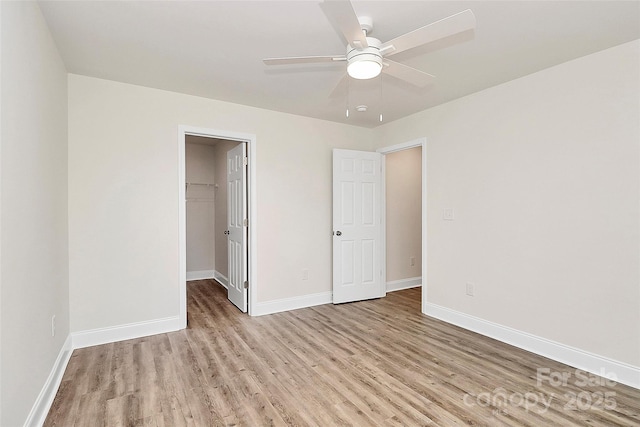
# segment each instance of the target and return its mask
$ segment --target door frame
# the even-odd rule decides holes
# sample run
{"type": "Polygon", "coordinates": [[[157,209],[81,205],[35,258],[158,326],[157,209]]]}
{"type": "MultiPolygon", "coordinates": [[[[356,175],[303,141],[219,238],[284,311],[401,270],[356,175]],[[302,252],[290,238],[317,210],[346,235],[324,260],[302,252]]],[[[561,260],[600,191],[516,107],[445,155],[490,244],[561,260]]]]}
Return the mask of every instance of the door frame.
{"type": "Polygon", "coordinates": [[[422,251],[421,262],[421,274],[422,278],[421,293],[421,310],[424,314],[427,301],[427,249],[427,141],[426,137],[421,137],[407,142],[384,147],[375,150],[382,154],[382,205],[381,210],[382,226],[384,231],[382,234],[382,248],[384,261],[382,267],[384,284],[386,293],[387,274],[386,269],[386,168],[385,155],[396,152],[417,147],[421,147],[421,209],[422,213],[421,218],[422,236],[421,247],[422,251]]]}
{"type": "Polygon", "coordinates": [[[248,203],[247,212],[249,222],[248,233],[248,279],[249,283],[248,294],[248,314],[253,316],[253,311],[256,304],[258,284],[257,259],[257,226],[256,147],[257,139],[255,134],[248,134],[225,130],[221,130],[183,125],[178,125],[178,230],[179,284],[178,288],[179,314],[179,321],[182,329],[186,328],[187,324],[186,270],[186,166],[185,152],[187,135],[197,136],[237,141],[247,144],[248,169],[247,186],[248,203]]]}

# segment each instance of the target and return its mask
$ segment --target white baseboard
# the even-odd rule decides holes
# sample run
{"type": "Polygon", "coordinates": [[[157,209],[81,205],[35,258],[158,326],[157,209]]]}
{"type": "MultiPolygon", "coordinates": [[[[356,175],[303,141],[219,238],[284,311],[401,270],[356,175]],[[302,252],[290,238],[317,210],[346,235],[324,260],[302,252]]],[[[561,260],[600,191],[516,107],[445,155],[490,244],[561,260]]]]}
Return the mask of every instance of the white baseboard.
{"type": "Polygon", "coordinates": [[[292,310],[331,303],[333,302],[332,292],[323,292],[297,297],[287,298],[265,302],[259,302],[254,305],[251,315],[254,316],[258,316],[270,314],[292,310]]]}
{"type": "Polygon", "coordinates": [[[501,325],[438,305],[426,303],[422,312],[427,315],[523,349],[596,375],[609,376],[617,382],[640,389],[640,367],[633,366],[626,363],[617,361],[560,343],[501,325]]]}
{"type": "Polygon", "coordinates": [[[187,271],[186,274],[186,280],[188,281],[197,280],[210,279],[214,278],[214,270],[203,270],[201,271],[187,271]]]}
{"type": "Polygon", "coordinates": [[[133,339],[152,335],[176,331],[182,329],[179,316],[175,316],[151,321],[140,322],[122,325],[72,333],[72,344],[74,349],[133,339]]]}
{"type": "Polygon", "coordinates": [[[27,427],[32,427],[42,426],[47,416],[60,385],[65,371],[73,350],[71,335],[68,335],[61,349],[49,375],[30,412],[24,424],[27,427]]]}
{"type": "Polygon", "coordinates": [[[213,278],[221,284],[224,288],[228,289],[228,285],[229,281],[227,277],[216,270],[214,270],[213,274],[213,278]]]}
{"type": "Polygon", "coordinates": [[[402,279],[400,280],[390,281],[386,283],[386,291],[389,292],[412,288],[421,286],[422,281],[422,277],[414,277],[412,278],[402,279]]]}

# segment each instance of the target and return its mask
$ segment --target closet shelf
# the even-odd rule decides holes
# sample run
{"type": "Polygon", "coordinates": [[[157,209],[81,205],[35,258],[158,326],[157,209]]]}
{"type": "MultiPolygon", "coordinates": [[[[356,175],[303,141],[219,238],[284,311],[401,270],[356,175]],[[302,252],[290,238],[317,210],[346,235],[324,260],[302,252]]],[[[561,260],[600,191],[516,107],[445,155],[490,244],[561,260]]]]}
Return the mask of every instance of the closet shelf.
{"type": "Polygon", "coordinates": [[[207,183],[187,182],[186,181],[186,185],[187,187],[192,186],[202,186],[218,188],[218,186],[217,184],[207,183]]]}

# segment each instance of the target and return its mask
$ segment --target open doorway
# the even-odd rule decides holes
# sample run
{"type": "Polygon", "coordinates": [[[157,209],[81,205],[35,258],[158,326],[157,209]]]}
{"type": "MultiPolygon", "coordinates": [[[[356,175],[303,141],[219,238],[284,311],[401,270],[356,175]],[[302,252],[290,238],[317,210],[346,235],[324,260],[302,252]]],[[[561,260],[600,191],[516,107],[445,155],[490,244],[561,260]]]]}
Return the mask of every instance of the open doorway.
{"type": "MultiPolygon", "coordinates": [[[[375,153],[365,151],[333,149],[333,187],[333,231],[332,298],[334,304],[338,304],[382,297],[389,291],[404,289],[420,286],[422,311],[427,303],[426,262],[427,256],[426,245],[427,237],[426,222],[426,139],[422,138],[407,143],[381,148],[375,153]],[[414,249],[409,248],[408,256],[400,254],[400,264],[405,259],[413,269],[389,283],[387,276],[386,219],[385,162],[386,156],[415,148],[419,149],[412,152],[416,165],[414,176],[418,181],[413,183],[418,192],[412,195],[420,208],[414,215],[414,230],[408,229],[415,239],[414,249]]],[[[400,215],[395,221],[404,221],[404,217],[400,215]]]]}
{"type": "Polygon", "coordinates": [[[427,230],[426,225],[426,138],[421,138],[407,143],[381,148],[376,151],[383,154],[384,186],[384,247],[385,257],[384,274],[387,292],[420,286],[423,311],[426,303],[426,259],[427,254],[426,241],[427,230]]]}
{"type": "Polygon", "coordinates": [[[242,142],[199,136],[187,135],[185,148],[186,178],[186,281],[206,279],[214,279],[227,289],[229,282],[227,228],[228,217],[227,213],[229,197],[226,184],[227,168],[227,153],[242,142]]]}
{"type": "Polygon", "coordinates": [[[180,262],[179,281],[179,304],[181,324],[185,327],[187,321],[186,280],[210,276],[228,287],[230,300],[242,310],[252,313],[257,291],[256,270],[256,236],[255,151],[256,136],[254,135],[208,129],[179,126],[179,258],[180,262]],[[246,195],[236,199],[244,202],[241,226],[245,241],[241,263],[243,270],[241,275],[228,271],[229,243],[232,239],[228,232],[229,217],[222,210],[233,204],[233,197],[229,195],[230,202],[216,206],[215,199],[223,197],[224,190],[228,190],[230,161],[227,153],[234,153],[237,148],[242,148],[243,155],[234,160],[237,165],[241,161],[245,167],[246,175],[241,187],[246,195]],[[188,240],[188,233],[194,236],[200,232],[209,233],[211,240],[207,241],[207,237],[188,240]],[[232,287],[239,292],[244,304],[237,304],[238,295],[232,296],[232,287]],[[192,220],[188,230],[187,226],[187,209],[191,211],[192,220]],[[207,162],[213,162],[211,170],[207,170],[207,162]],[[197,230],[197,222],[204,223],[203,227],[197,230]],[[188,260],[187,251],[195,257],[188,260]],[[187,171],[188,161],[192,167],[187,171]]]}

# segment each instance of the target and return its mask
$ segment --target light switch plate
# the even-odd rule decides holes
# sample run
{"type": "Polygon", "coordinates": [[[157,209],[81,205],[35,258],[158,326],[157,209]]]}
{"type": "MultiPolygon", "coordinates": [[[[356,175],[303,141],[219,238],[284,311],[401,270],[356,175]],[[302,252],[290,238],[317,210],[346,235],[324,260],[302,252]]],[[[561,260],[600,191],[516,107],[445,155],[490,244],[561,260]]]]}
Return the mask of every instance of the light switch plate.
{"type": "Polygon", "coordinates": [[[466,295],[470,296],[474,296],[474,284],[469,282],[467,282],[466,285],[466,295]]]}

